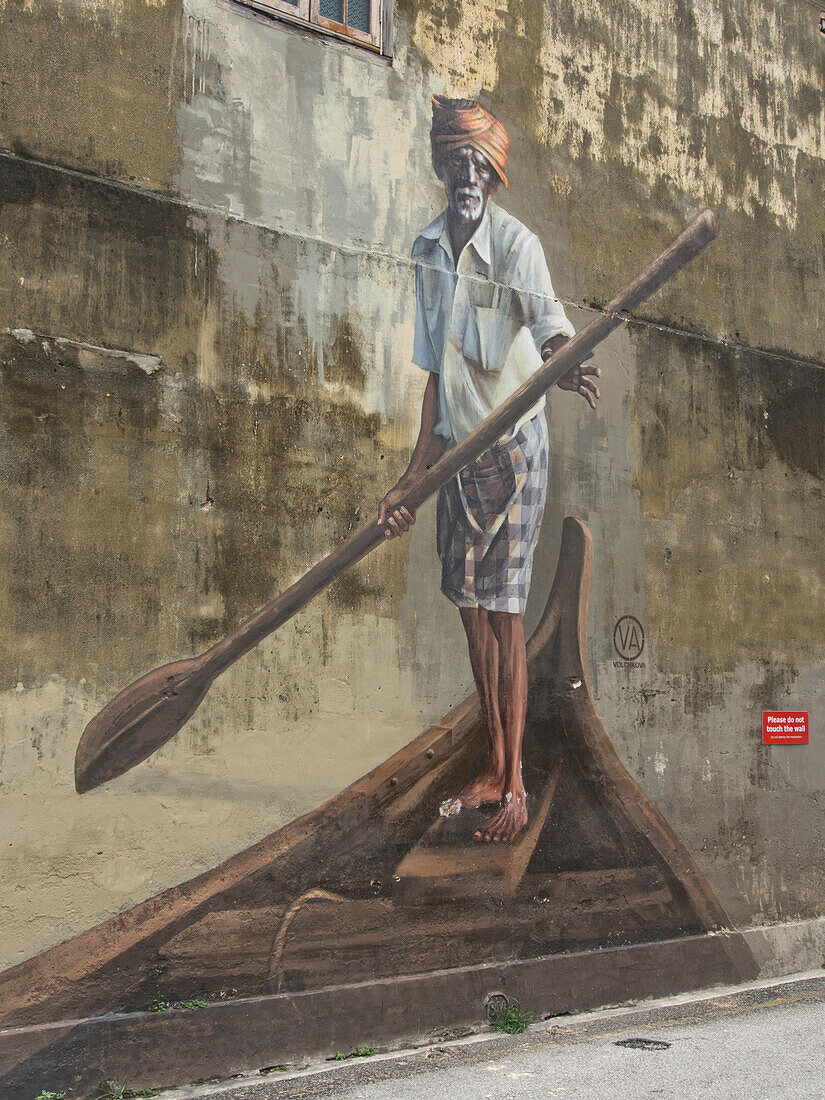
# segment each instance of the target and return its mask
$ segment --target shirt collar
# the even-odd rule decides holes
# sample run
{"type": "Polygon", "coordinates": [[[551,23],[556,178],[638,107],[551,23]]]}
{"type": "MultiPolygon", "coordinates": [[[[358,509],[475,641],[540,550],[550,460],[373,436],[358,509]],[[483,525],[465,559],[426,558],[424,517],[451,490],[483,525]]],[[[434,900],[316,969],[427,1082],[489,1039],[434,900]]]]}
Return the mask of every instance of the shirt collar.
{"type": "Polygon", "coordinates": [[[446,224],[446,210],[440,214],[420,232],[420,236],[436,242],[441,236],[443,230],[446,224]]]}
{"type": "Polygon", "coordinates": [[[482,220],[469,243],[473,246],[480,259],[489,266],[491,263],[491,202],[488,200],[482,220]]]}
{"type": "MultiPolygon", "coordinates": [[[[488,201],[482,221],[468,243],[472,245],[480,259],[489,266],[491,262],[491,202],[488,201]]],[[[448,257],[452,260],[452,247],[447,226],[447,211],[445,210],[421,231],[421,236],[433,242],[438,242],[446,253],[448,257]]]]}

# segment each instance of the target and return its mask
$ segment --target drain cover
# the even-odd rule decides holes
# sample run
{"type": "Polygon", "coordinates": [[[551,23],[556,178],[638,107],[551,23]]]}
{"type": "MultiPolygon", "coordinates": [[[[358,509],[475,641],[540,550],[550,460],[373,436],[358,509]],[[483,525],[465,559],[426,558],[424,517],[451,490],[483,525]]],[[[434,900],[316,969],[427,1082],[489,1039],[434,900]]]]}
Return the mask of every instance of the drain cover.
{"type": "Polygon", "coordinates": [[[507,995],[501,992],[494,992],[489,994],[485,1000],[485,1012],[488,1020],[492,1023],[504,1013],[509,1007],[510,1003],[507,995]]]}
{"type": "Polygon", "coordinates": [[[614,1045],[631,1049],[650,1050],[662,1050],[667,1049],[672,1045],[664,1041],[639,1037],[634,1037],[621,1040],[615,1042],[614,1045]]]}

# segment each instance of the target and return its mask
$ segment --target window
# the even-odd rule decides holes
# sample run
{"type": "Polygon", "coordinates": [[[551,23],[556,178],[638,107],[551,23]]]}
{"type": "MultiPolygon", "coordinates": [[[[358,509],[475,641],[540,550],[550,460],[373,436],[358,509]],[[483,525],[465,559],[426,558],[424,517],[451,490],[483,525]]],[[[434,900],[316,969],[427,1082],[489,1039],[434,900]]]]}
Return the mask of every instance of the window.
{"type": "Polygon", "coordinates": [[[246,6],[280,16],[285,15],[292,21],[311,26],[331,35],[353,41],[387,56],[391,55],[391,24],[392,0],[241,0],[246,6]]]}

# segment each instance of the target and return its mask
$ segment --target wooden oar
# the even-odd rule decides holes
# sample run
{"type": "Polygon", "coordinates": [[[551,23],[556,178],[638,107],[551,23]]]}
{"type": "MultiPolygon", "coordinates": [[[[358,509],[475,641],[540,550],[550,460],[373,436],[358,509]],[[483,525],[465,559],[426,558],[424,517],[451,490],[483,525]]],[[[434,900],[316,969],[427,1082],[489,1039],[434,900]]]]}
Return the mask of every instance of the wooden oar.
{"type": "MultiPolygon", "coordinates": [[[[282,593],[202,655],[169,663],[148,673],[121,692],[86,726],[76,752],[75,783],[80,794],[126,772],[170,740],[188,721],[219,674],[305,606],[329,584],[385,540],[385,529],[373,519],[282,593]]],[[[539,398],[584,358],[639,305],[710,244],[719,233],[715,215],[706,209],[641,274],[610,301],[602,312],[558,351],[534,375],[481,423],[474,431],[449,451],[410,489],[401,503],[413,511],[460,471],[480,456],[536,403],[539,398]]]]}

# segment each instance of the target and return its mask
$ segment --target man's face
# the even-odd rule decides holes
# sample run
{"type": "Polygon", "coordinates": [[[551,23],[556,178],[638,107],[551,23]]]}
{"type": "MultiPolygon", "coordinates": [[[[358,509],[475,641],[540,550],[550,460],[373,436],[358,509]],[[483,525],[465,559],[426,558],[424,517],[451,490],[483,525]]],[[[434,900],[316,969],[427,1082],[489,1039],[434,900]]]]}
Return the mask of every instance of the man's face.
{"type": "Polygon", "coordinates": [[[490,196],[494,191],[499,178],[485,156],[472,146],[462,146],[449,154],[439,165],[439,175],[444,183],[449,207],[453,214],[463,221],[474,223],[480,221],[490,196]]]}

